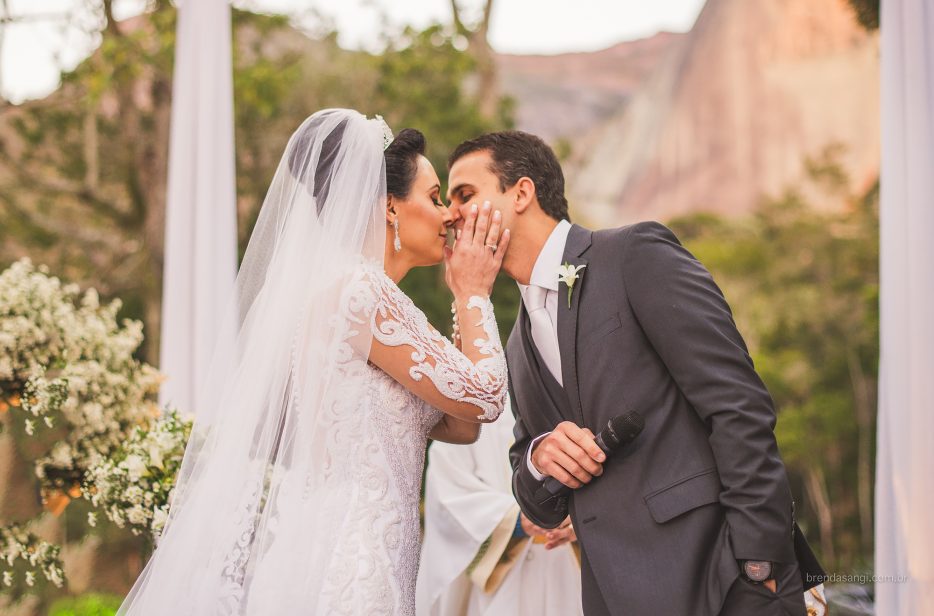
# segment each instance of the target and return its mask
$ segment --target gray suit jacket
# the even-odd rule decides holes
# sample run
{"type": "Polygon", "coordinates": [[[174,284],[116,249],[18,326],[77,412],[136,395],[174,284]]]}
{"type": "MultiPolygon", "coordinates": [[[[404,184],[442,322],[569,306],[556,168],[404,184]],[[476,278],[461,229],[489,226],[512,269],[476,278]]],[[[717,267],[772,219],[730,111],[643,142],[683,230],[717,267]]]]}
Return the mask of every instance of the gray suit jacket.
{"type": "Polygon", "coordinates": [[[592,232],[576,225],[571,228],[563,260],[587,265],[573,289],[571,308],[566,303],[566,287],[561,285],[557,324],[564,388],[556,384],[531,343],[528,316],[523,307],[506,346],[516,441],[510,452],[514,493],[525,515],[543,527],[556,527],[570,512],[583,552],[583,586],[592,606],[602,602],[611,613],[679,615],[717,614],[739,572],[737,558],[794,563],[792,497],[774,435],[775,415],[770,395],[758,376],[724,298],[708,271],[682,246],[672,232],[659,223],[642,223],[622,228],[592,232]],[[633,409],[643,416],[646,427],[633,443],[606,462],[603,475],[565,499],[542,500],[542,486],[529,471],[524,460],[532,439],[566,419],[597,433],[611,418],[633,409]]]}

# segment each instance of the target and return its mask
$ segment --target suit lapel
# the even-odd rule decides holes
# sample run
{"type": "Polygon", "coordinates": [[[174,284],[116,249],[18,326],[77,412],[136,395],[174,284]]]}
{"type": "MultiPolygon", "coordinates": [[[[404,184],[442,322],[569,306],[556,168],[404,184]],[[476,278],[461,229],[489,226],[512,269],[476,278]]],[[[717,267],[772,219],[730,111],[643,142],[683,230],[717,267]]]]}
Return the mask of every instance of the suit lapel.
{"type": "MultiPolygon", "coordinates": [[[[559,349],[561,360],[562,378],[567,395],[573,410],[580,420],[580,425],[584,425],[584,418],[580,394],[577,366],[577,349],[576,344],[581,292],[587,278],[587,268],[581,271],[572,291],[570,309],[567,303],[567,288],[563,283],[559,287],[557,326],[559,349]]],[[[588,265],[588,261],[580,256],[590,247],[592,232],[574,224],[569,232],[562,262],[577,266],[588,265]]]]}

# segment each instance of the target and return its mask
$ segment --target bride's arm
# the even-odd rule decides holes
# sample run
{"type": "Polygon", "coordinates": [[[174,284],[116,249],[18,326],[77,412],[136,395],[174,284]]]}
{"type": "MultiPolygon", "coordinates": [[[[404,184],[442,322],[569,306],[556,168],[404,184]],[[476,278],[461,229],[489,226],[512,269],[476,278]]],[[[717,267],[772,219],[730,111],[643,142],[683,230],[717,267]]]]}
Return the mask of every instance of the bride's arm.
{"type": "MultiPolygon", "coordinates": [[[[508,242],[508,232],[503,235],[500,249],[495,253],[484,245],[488,238],[499,237],[499,217],[491,222],[487,211],[469,216],[454,251],[447,254],[448,282],[455,295],[456,318],[459,325],[460,349],[429,325],[425,316],[385,275],[374,275],[374,282],[378,287],[376,306],[370,316],[370,328],[373,338],[369,354],[370,361],[386,372],[427,403],[460,421],[474,423],[495,420],[503,409],[507,386],[505,359],[489,295],[508,242]]],[[[440,438],[445,436],[458,441],[475,439],[476,433],[468,434],[466,427],[454,422],[446,422],[447,427],[435,434],[440,438]]]]}
{"type": "Polygon", "coordinates": [[[429,438],[436,441],[454,444],[470,444],[475,442],[479,437],[481,427],[481,423],[466,421],[458,419],[451,415],[444,414],[440,420],[435,424],[429,433],[429,438]]]}
{"type": "MultiPolygon", "coordinates": [[[[453,444],[471,444],[479,438],[481,427],[480,423],[458,419],[449,414],[443,414],[440,420],[434,425],[429,433],[429,438],[433,440],[453,444]]],[[[455,328],[452,340],[457,349],[461,351],[461,338],[456,318],[456,303],[452,303],[452,312],[455,316],[455,328]]]]}
{"type": "Polygon", "coordinates": [[[495,420],[503,409],[507,386],[505,360],[491,304],[488,298],[474,296],[461,322],[470,319],[472,325],[460,327],[465,351],[461,351],[429,324],[424,314],[386,278],[378,304],[369,324],[373,338],[368,359],[430,405],[458,419],[474,423],[495,420]]]}

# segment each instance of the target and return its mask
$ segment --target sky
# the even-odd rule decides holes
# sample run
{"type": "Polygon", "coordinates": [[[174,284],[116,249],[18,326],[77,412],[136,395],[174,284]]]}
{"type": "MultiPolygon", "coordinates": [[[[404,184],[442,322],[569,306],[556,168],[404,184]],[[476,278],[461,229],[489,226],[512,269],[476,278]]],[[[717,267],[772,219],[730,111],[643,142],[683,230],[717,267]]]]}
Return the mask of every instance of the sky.
{"type": "MultiPolygon", "coordinates": [[[[505,53],[542,54],[598,50],[622,41],[648,36],[660,30],[689,31],[705,0],[494,0],[494,11],[491,19],[490,40],[495,50],[505,53]]],[[[15,17],[32,16],[26,20],[5,26],[0,49],[0,94],[14,103],[45,96],[58,86],[59,67],[71,69],[95,48],[97,41],[88,38],[75,24],[88,21],[88,14],[79,10],[88,0],[8,0],[10,14],[15,17]],[[72,14],[72,23],[46,16],[72,14]]],[[[312,22],[317,14],[337,28],[339,45],[348,48],[378,51],[378,35],[385,30],[410,25],[421,28],[436,22],[450,23],[451,17],[450,0],[234,0],[234,5],[252,10],[287,13],[312,22]]],[[[145,4],[145,0],[115,0],[115,12],[120,19],[137,14],[145,4]]],[[[458,0],[467,16],[477,16],[483,0],[458,0]]]]}

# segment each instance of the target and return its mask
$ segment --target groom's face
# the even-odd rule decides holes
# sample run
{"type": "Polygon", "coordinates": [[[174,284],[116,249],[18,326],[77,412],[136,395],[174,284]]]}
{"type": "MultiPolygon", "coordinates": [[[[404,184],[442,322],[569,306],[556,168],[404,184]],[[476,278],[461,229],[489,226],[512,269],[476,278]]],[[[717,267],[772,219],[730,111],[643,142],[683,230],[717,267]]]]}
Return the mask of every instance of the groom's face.
{"type": "Polygon", "coordinates": [[[511,207],[510,190],[501,191],[498,177],[491,171],[492,161],[489,151],[478,151],[466,155],[458,159],[452,166],[449,173],[447,198],[451,211],[456,217],[455,228],[461,228],[470,206],[475,203],[480,205],[486,201],[490,202],[494,211],[499,210],[503,217],[503,228],[509,228],[513,220],[514,213],[511,207]]]}

